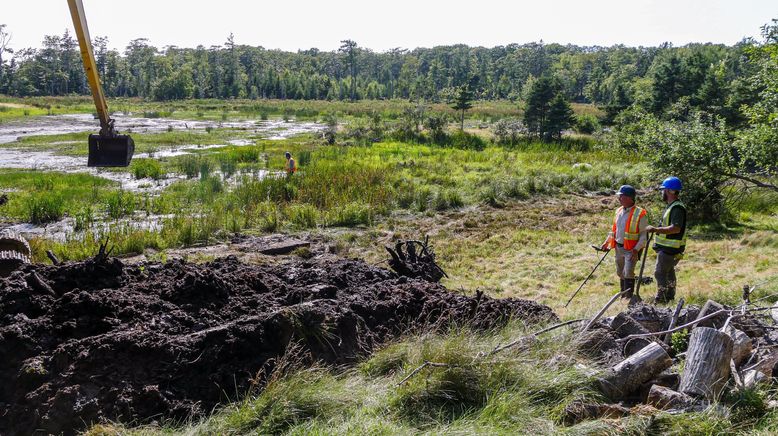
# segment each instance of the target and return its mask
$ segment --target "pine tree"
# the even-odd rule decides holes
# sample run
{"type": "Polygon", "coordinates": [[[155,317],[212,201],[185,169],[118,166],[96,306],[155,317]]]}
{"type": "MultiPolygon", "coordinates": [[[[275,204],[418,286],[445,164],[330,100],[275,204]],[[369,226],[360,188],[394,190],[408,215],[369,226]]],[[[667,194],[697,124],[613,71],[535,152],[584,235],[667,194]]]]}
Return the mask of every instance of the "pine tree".
{"type": "Polygon", "coordinates": [[[458,87],[456,91],[455,97],[453,101],[452,109],[460,111],[460,130],[463,131],[464,129],[464,120],[465,112],[472,108],[472,102],[474,95],[470,88],[470,85],[466,84],[458,87]]]}

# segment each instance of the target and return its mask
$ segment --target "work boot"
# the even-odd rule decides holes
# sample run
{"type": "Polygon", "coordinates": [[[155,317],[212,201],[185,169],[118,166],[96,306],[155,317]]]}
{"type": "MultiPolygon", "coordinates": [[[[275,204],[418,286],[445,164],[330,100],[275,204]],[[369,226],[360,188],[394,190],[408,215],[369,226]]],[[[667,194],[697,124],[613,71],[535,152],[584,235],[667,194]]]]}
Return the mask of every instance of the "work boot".
{"type": "Polygon", "coordinates": [[[636,280],[634,279],[624,279],[625,297],[629,299],[629,306],[632,306],[642,301],[640,297],[634,294],[636,280]]]}
{"type": "Polygon", "coordinates": [[[624,299],[628,297],[624,291],[625,291],[625,279],[620,279],[620,298],[624,299]]]}
{"type": "Polygon", "coordinates": [[[666,295],[666,299],[669,303],[669,301],[674,301],[675,299],[675,295],[676,291],[675,286],[670,286],[668,287],[667,288],[666,295]]]}
{"type": "Polygon", "coordinates": [[[654,299],[654,303],[657,304],[662,304],[666,303],[671,300],[668,297],[668,288],[664,287],[658,287],[657,289],[657,293],[654,299]]]}

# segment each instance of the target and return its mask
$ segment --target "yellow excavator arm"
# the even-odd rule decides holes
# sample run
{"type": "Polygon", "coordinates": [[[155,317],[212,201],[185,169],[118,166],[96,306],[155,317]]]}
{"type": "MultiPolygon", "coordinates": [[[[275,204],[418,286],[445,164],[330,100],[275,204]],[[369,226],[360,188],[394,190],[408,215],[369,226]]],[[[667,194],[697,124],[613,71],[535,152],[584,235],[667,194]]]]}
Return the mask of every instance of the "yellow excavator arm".
{"type": "Polygon", "coordinates": [[[89,135],[89,151],[88,166],[99,166],[103,167],[118,166],[128,166],[134,152],[134,141],[127,135],[118,135],[114,128],[114,121],[109,116],[107,104],[99,76],[90,37],[82,0],[68,0],[69,7],[80,49],[82,60],[97,112],[101,127],[99,135],[89,135]]]}

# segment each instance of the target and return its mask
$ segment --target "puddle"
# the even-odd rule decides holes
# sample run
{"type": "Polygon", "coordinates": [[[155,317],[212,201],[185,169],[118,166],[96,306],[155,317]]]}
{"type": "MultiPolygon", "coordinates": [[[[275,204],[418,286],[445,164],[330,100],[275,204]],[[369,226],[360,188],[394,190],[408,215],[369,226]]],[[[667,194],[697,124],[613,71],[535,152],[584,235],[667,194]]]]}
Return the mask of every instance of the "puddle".
{"type": "MultiPolygon", "coordinates": [[[[115,124],[121,133],[156,133],[171,130],[191,130],[204,131],[208,128],[227,128],[250,131],[265,138],[274,140],[285,139],[298,134],[318,132],[324,129],[324,125],[311,122],[301,122],[277,120],[259,120],[229,121],[181,120],[162,118],[146,118],[129,115],[114,114],[115,124]]],[[[18,138],[39,135],[50,135],[80,132],[98,132],[100,123],[90,114],[67,114],[61,115],[43,116],[0,124],[0,144],[15,142],[18,138]]],[[[248,145],[252,143],[245,140],[235,140],[233,145],[248,145]]]]}
{"type": "MultiPolygon", "coordinates": [[[[178,174],[168,174],[167,178],[160,180],[144,179],[136,180],[129,172],[118,172],[86,167],[86,156],[67,156],[55,154],[55,150],[39,151],[24,149],[0,148],[0,168],[31,169],[46,171],[78,172],[87,173],[118,182],[123,189],[139,192],[158,192],[176,181],[186,178],[178,174]]],[[[142,118],[115,114],[116,124],[125,133],[150,133],[184,129],[205,131],[206,127],[218,127],[250,130],[259,136],[274,140],[285,139],[295,135],[320,131],[324,126],[316,123],[275,120],[253,121],[229,121],[223,122],[167,119],[163,118],[142,118]]],[[[97,122],[90,113],[36,117],[0,125],[0,144],[14,142],[20,137],[96,131],[97,122]]],[[[162,146],[152,153],[136,153],[135,158],[151,158],[158,159],[190,154],[194,150],[205,150],[233,146],[247,146],[255,144],[256,140],[242,139],[232,139],[220,144],[162,146]]],[[[71,145],[80,141],[56,141],[50,145],[71,145]]],[[[85,138],[82,145],[87,146],[85,138]]]]}
{"type": "MultiPolygon", "coordinates": [[[[10,229],[20,234],[27,239],[38,238],[62,242],[74,239],[82,239],[86,231],[75,232],[75,218],[67,217],[62,220],[44,225],[37,225],[26,223],[5,226],[4,229],[10,229]]],[[[106,233],[113,228],[139,230],[160,231],[166,220],[174,219],[175,215],[147,215],[140,211],[131,217],[126,217],[116,220],[105,218],[96,218],[87,231],[97,237],[106,233]]]]}
{"type": "Polygon", "coordinates": [[[34,151],[11,149],[0,149],[0,168],[30,169],[44,171],[54,171],[70,173],[86,173],[117,182],[125,190],[141,193],[158,193],[174,182],[185,179],[185,176],[178,174],[168,174],[166,178],[158,180],[148,179],[135,179],[131,173],[112,171],[96,168],[86,167],[86,156],[80,157],[57,155],[49,151],[34,151]]]}
{"type": "MultiPolygon", "coordinates": [[[[118,220],[109,218],[104,212],[97,213],[88,231],[97,237],[114,229],[123,229],[161,231],[165,221],[175,218],[176,214],[168,214],[158,215],[148,214],[144,211],[138,211],[131,217],[125,217],[118,220]]],[[[67,216],[59,221],[42,225],[37,225],[29,223],[22,223],[10,225],[0,223],[0,230],[9,229],[19,233],[26,238],[42,238],[62,242],[75,239],[81,239],[85,236],[86,231],[75,232],[75,221],[73,217],[67,216]]],[[[125,174],[129,178],[121,185],[126,189],[135,192],[147,192],[160,191],[174,182],[181,180],[187,180],[185,176],[177,175],[169,175],[168,179],[156,181],[149,179],[134,180],[129,174],[125,174]],[[151,183],[155,184],[150,187],[142,185],[151,183]]],[[[270,176],[283,177],[283,172],[277,172],[260,169],[241,171],[225,178],[220,171],[215,171],[211,175],[220,177],[225,185],[235,186],[245,177],[252,179],[260,179],[270,176]]],[[[196,218],[199,214],[186,214],[187,217],[196,218]]]]}

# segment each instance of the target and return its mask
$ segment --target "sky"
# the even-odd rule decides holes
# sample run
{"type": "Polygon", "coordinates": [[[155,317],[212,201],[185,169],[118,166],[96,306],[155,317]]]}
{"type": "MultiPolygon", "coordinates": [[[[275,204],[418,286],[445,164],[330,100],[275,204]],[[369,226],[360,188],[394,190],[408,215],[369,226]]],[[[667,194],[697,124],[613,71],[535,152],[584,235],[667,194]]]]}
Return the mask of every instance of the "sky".
{"type": "MultiPolygon", "coordinates": [[[[181,47],[223,45],[230,33],[234,33],[236,43],[290,51],[313,48],[328,51],[337,49],[343,39],[354,39],[360,46],[380,52],[399,47],[409,49],[461,43],[484,47],[539,41],[581,45],[602,45],[655,46],[667,41],[677,46],[693,42],[735,43],[746,37],[758,38],[761,26],[778,17],[778,0],[559,0],[510,1],[506,0],[385,0],[380,2],[365,0],[289,1],[205,0],[83,0],[92,37],[108,36],[110,47],[123,50],[130,40],[142,37],[158,48],[170,45],[181,47]]],[[[40,47],[44,35],[61,34],[73,27],[66,0],[0,0],[0,22],[12,36],[10,48],[40,47]]]]}

